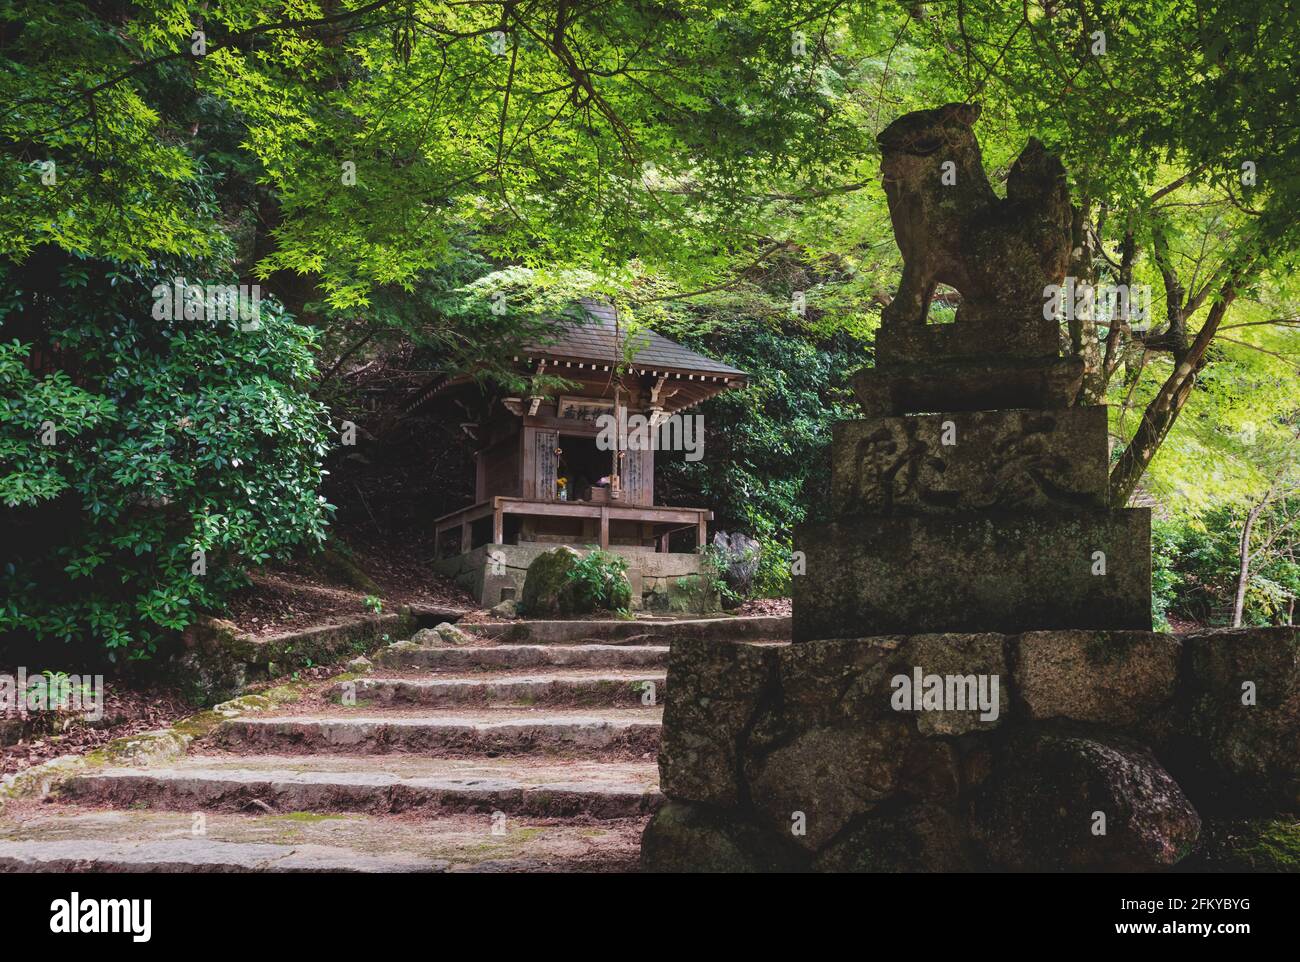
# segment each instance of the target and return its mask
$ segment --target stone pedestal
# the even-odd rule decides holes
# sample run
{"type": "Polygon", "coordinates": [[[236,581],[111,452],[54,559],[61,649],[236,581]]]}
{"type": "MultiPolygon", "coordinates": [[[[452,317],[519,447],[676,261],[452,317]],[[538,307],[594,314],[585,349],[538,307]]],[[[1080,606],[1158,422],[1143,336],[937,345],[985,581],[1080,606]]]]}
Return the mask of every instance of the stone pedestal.
{"type": "Polygon", "coordinates": [[[796,549],[804,553],[805,572],[793,578],[794,640],[937,631],[1018,631],[1056,628],[1151,629],[1149,511],[1108,508],[1106,412],[1101,406],[1053,410],[1007,410],[875,417],[839,424],[833,437],[831,503],[836,522],[805,526],[796,531],[796,549]]]}
{"type": "Polygon", "coordinates": [[[897,415],[912,411],[977,411],[1007,408],[1062,409],[1071,405],[1081,385],[1083,369],[1081,359],[1012,359],[991,358],[952,364],[931,361],[903,364],[863,371],[854,378],[855,394],[865,413],[883,415],[897,415]]]}
{"type": "Polygon", "coordinates": [[[1106,409],[1101,407],[1078,407],[1055,410],[1011,410],[868,418],[838,423],[833,430],[831,504],[835,516],[923,514],[953,514],[994,509],[1021,511],[1090,509],[1104,512],[1108,505],[1107,440],[1106,409]]]}

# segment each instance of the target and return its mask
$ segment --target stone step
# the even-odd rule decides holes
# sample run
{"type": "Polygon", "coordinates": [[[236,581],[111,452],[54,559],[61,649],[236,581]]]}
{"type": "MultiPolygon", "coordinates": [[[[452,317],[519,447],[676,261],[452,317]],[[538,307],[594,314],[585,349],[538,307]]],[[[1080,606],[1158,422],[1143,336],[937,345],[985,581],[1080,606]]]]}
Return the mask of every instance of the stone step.
{"type": "Polygon", "coordinates": [[[525,754],[535,752],[640,755],[658,752],[662,713],[657,709],[636,709],[604,709],[581,713],[525,712],[486,709],[475,712],[440,713],[430,709],[417,716],[352,717],[346,716],[252,717],[224,721],[210,736],[216,746],[265,751],[372,753],[400,752],[461,756],[488,754],[525,754]]]}
{"type": "Polygon", "coordinates": [[[378,666],[390,668],[424,668],[458,670],[485,668],[522,669],[540,667],[601,668],[666,667],[669,648],[665,646],[616,646],[600,644],[578,645],[482,645],[452,647],[430,646],[424,647],[407,643],[400,643],[381,650],[373,659],[378,666]]]}
{"type": "Polygon", "coordinates": [[[791,636],[791,617],[787,615],[762,615],[703,618],[638,618],[634,620],[613,619],[521,620],[458,625],[461,629],[476,636],[506,643],[554,644],[597,643],[646,644],[668,645],[680,639],[743,640],[788,640],[791,636]]]}
{"type": "Polygon", "coordinates": [[[89,805],[186,811],[208,810],[274,813],[300,812],[389,814],[415,811],[427,816],[480,812],[547,818],[583,816],[604,819],[634,817],[651,814],[663,802],[657,788],[657,767],[653,761],[561,761],[512,758],[468,761],[406,757],[397,765],[388,762],[393,756],[334,756],[304,767],[302,757],[259,757],[191,756],[167,767],[105,769],[69,780],[60,791],[60,798],[89,805]]]}
{"type": "Polygon", "coordinates": [[[461,705],[528,705],[541,704],[570,707],[599,706],[627,706],[662,704],[666,689],[666,673],[606,671],[598,672],[533,675],[502,675],[483,677],[388,678],[372,677],[336,683],[329,691],[330,700],[347,704],[351,698],[357,706],[412,705],[446,706],[461,705]]]}
{"type": "Polygon", "coordinates": [[[643,818],[596,821],[553,822],[507,815],[476,814],[417,819],[358,815],[323,815],[301,812],[271,815],[105,810],[72,805],[42,806],[0,818],[0,872],[98,873],[109,872],[491,872],[636,871],[643,818]]]}

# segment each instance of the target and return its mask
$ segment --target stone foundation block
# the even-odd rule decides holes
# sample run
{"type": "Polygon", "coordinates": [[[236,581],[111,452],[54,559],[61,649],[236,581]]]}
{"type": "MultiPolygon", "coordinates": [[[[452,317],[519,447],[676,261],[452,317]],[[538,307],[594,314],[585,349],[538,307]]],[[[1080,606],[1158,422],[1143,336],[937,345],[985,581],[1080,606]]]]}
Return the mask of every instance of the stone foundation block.
{"type": "Polygon", "coordinates": [[[1146,748],[1128,742],[1033,732],[1011,742],[1001,752],[993,775],[974,800],[971,828],[972,838],[991,866],[1016,871],[1150,871],[1170,867],[1193,851],[1200,834],[1200,818],[1181,788],[1146,748]]]}
{"type": "Polygon", "coordinates": [[[1022,515],[1000,512],[960,516],[859,517],[819,526],[802,526],[796,533],[796,549],[805,552],[806,571],[792,580],[794,640],[915,632],[976,631],[1016,632],[1050,628],[1150,629],[1150,512],[1146,509],[1022,515]]]}
{"type": "Polygon", "coordinates": [[[1021,408],[1044,410],[1070,408],[1077,398],[1083,377],[1082,358],[1032,358],[986,357],[966,359],[953,363],[936,360],[884,365],[864,370],[855,376],[853,383],[856,397],[865,413],[872,415],[900,415],[919,412],[986,411],[1021,408]]]}
{"type": "Polygon", "coordinates": [[[1188,653],[1185,707],[1189,717],[1182,760],[1187,766],[1186,779],[1210,797],[1215,808],[1247,812],[1300,811],[1300,627],[1286,627],[1204,631],[1184,636],[1188,653]]]}
{"type": "Polygon", "coordinates": [[[1170,633],[1061,630],[1026,633],[1019,638],[1014,687],[1030,718],[1036,721],[1060,719],[1124,728],[1144,723],[1173,704],[1183,649],[1182,643],[1170,633]]]}
{"type": "Polygon", "coordinates": [[[673,732],[673,737],[662,741],[658,757],[663,791],[675,798],[718,805],[735,805],[741,800],[740,769],[743,746],[763,698],[771,690],[777,649],[773,647],[684,639],[674,642],[670,655],[674,676],[683,688],[674,691],[664,708],[664,732],[673,732]]]}

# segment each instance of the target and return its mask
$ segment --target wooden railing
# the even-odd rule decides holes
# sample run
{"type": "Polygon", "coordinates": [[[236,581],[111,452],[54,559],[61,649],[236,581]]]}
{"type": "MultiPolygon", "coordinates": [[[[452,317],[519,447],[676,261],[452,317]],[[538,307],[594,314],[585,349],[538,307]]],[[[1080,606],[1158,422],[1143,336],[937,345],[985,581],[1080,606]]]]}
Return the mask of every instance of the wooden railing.
{"type": "Polygon", "coordinates": [[[714,516],[710,509],[666,506],[637,506],[609,503],[546,501],[499,496],[447,514],[435,520],[435,557],[441,557],[443,534],[459,527],[461,532],[460,549],[462,553],[472,549],[472,524],[488,516],[492,518],[492,544],[503,544],[505,515],[541,517],[564,517],[597,519],[599,526],[599,543],[602,548],[609,548],[609,522],[614,519],[673,526],[670,530],[659,534],[660,550],[667,551],[667,538],[670,533],[685,526],[694,526],[698,547],[707,543],[707,523],[714,516]]]}

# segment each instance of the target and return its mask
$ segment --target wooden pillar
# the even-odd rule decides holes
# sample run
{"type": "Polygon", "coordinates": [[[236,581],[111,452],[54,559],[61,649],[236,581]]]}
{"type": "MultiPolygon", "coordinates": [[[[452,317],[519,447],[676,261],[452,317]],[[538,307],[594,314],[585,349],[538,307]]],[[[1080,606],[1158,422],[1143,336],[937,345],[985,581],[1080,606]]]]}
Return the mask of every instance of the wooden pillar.
{"type": "Polygon", "coordinates": [[[602,504],[601,508],[599,534],[599,545],[602,550],[608,549],[609,545],[609,524],[608,507],[602,504]]]}
{"type": "Polygon", "coordinates": [[[495,504],[493,514],[493,544],[498,545],[503,544],[503,509],[500,504],[495,504]]]}
{"type": "Polygon", "coordinates": [[[707,518],[702,512],[699,517],[697,531],[697,547],[703,548],[707,543],[707,518]]]}
{"type": "Polygon", "coordinates": [[[469,521],[463,517],[461,523],[461,538],[460,553],[466,553],[472,549],[472,527],[469,521]]]}
{"type": "Polygon", "coordinates": [[[663,533],[659,538],[659,544],[658,549],[660,553],[668,553],[671,531],[663,533]]]}

